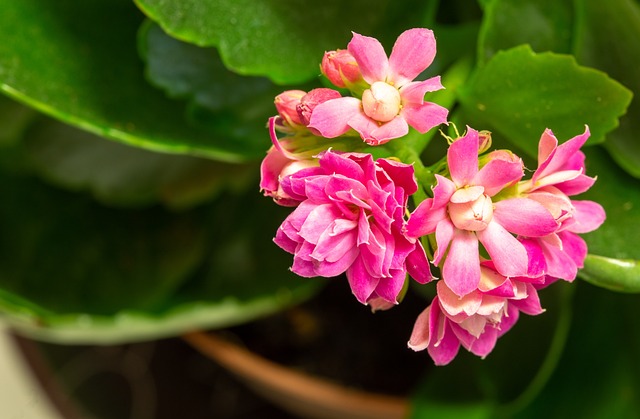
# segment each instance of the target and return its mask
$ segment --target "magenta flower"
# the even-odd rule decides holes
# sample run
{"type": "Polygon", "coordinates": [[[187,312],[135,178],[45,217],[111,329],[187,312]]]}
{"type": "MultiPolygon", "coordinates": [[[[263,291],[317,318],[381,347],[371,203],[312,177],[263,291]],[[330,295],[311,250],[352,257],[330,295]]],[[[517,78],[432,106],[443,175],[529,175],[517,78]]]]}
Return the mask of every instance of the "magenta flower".
{"type": "Polygon", "coordinates": [[[477,289],[462,297],[457,296],[442,280],[437,283],[437,295],[429,306],[417,317],[408,345],[411,349],[418,351],[426,349],[434,361],[436,365],[446,365],[455,358],[461,345],[467,350],[483,358],[492,351],[498,338],[506,333],[518,321],[520,311],[530,315],[536,315],[543,312],[536,289],[529,278],[506,278],[494,270],[491,262],[483,262],[481,266],[481,280],[477,289]]]}
{"type": "Polygon", "coordinates": [[[425,93],[443,89],[439,76],[417,82],[412,81],[433,62],[436,51],[436,42],[432,30],[416,28],[406,31],[399,36],[388,59],[379,40],[354,33],[348,47],[348,52],[353,56],[364,79],[369,86],[362,94],[362,100],[355,97],[346,97],[330,100],[318,106],[312,114],[309,126],[317,130],[323,137],[334,138],[344,134],[351,129],[357,131],[365,142],[371,145],[378,145],[407,134],[410,125],[422,134],[438,125],[446,122],[448,110],[436,104],[424,101],[425,93]]]}
{"type": "Polygon", "coordinates": [[[433,191],[433,197],[421,202],[411,215],[407,225],[407,234],[413,238],[435,233],[437,246],[432,263],[439,265],[444,258],[442,273],[445,283],[457,296],[463,296],[477,289],[480,279],[479,242],[485,248],[499,274],[510,277],[528,275],[528,256],[526,248],[512,234],[539,237],[551,234],[558,228],[558,224],[552,215],[543,205],[531,199],[516,197],[495,202],[491,199],[505,188],[518,182],[523,175],[523,162],[510,153],[492,153],[488,162],[480,169],[478,160],[479,140],[478,132],[469,127],[466,135],[451,144],[446,156],[451,179],[436,174],[437,184],[433,191]]]}
{"type": "Polygon", "coordinates": [[[572,281],[576,277],[578,268],[582,268],[587,254],[587,244],[577,235],[595,230],[604,222],[606,215],[601,205],[592,201],[580,201],[572,200],[568,197],[587,191],[594,183],[595,179],[585,175],[585,155],[580,149],[589,137],[589,131],[587,126],[584,133],[573,138],[558,146],[558,141],[549,128],[545,131],[540,139],[538,157],[538,166],[530,181],[523,182],[519,187],[520,193],[528,198],[539,202],[551,212],[559,224],[558,230],[552,234],[542,237],[521,237],[520,241],[528,248],[532,264],[538,266],[550,277],[572,281]]]}
{"type": "Polygon", "coordinates": [[[412,166],[385,159],[374,161],[370,154],[350,153],[341,154],[330,150],[321,155],[318,167],[304,169],[282,179],[282,188],[290,196],[301,201],[300,205],[288,216],[279,229],[274,240],[276,244],[295,256],[291,271],[303,277],[334,277],[345,272],[356,299],[365,304],[374,301],[377,308],[384,307],[383,300],[396,305],[408,272],[419,283],[429,282],[432,278],[423,248],[418,240],[408,238],[403,234],[404,218],[408,196],[418,190],[412,166]]]}

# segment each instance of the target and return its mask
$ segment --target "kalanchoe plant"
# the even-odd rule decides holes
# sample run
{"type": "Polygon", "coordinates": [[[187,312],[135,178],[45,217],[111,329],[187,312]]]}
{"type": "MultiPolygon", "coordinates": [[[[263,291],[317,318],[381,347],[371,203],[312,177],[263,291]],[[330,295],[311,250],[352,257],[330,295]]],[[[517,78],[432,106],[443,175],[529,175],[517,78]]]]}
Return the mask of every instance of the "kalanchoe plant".
{"type": "Polygon", "coordinates": [[[332,148],[332,140],[355,132],[371,147],[402,139],[412,127],[422,134],[447,121],[447,109],[424,100],[425,93],[443,88],[438,76],[419,83],[413,81],[434,59],[436,48],[433,32],[427,29],[412,29],[400,34],[389,59],[379,41],[355,33],[347,49],[325,53],[321,67],[326,77],[338,87],[349,89],[354,96],[341,97],[337,91],[322,88],[312,92],[288,91],[275,98],[279,115],[270,119],[270,131],[274,145],[263,162],[261,188],[279,204],[296,207],[277,232],[274,243],[295,256],[291,270],[302,277],[335,277],[345,272],[355,298],[375,310],[388,309],[399,303],[408,274],[422,285],[432,282],[430,263],[439,268],[443,279],[437,282],[437,296],[416,321],[408,346],[415,350],[427,349],[437,366],[452,362],[460,346],[483,358],[493,350],[497,339],[516,323],[520,311],[534,316],[543,312],[536,290],[560,279],[573,281],[587,254],[586,244],[577,234],[595,230],[606,220],[603,208],[593,201],[572,201],[569,196],[587,191],[596,180],[585,175],[584,155],[579,149],[589,137],[589,130],[561,145],[548,128],[539,143],[538,167],[529,180],[522,180],[526,170],[523,160],[510,150],[489,151],[492,133],[467,127],[465,134],[451,139],[446,156],[433,172],[434,184],[417,184],[412,165],[415,161],[398,162],[396,157],[375,159],[368,153],[354,153],[352,148],[332,148]],[[422,200],[408,217],[408,198],[420,189],[431,190],[431,197],[422,200]],[[292,141],[317,153],[286,154],[280,141],[292,141]],[[427,260],[421,241],[431,246],[432,261],[427,260]],[[276,136],[277,129],[290,136],[280,140],[276,136]]]}

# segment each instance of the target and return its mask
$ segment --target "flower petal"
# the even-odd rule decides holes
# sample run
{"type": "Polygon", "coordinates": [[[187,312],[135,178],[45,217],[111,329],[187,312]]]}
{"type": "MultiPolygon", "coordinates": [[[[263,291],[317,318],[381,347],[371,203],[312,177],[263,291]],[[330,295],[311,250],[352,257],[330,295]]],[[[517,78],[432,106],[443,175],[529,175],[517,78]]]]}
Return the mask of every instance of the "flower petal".
{"type": "Polygon", "coordinates": [[[376,121],[370,118],[363,113],[356,113],[348,122],[349,126],[358,132],[363,140],[367,143],[374,146],[383,144],[392,139],[402,137],[408,133],[408,124],[401,116],[397,116],[392,120],[381,125],[376,121]]]}
{"type": "Polygon", "coordinates": [[[478,153],[479,145],[478,132],[468,126],[466,135],[454,141],[450,146],[447,153],[447,160],[452,180],[459,188],[470,184],[471,181],[478,171],[478,153]]]}
{"type": "Polygon", "coordinates": [[[591,201],[572,200],[571,202],[575,209],[574,218],[575,222],[567,229],[574,233],[587,233],[593,231],[602,225],[607,217],[603,207],[598,203],[591,201]]]}
{"type": "Polygon", "coordinates": [[[367,83],[372,84],[377,81],[385,81],[388,72],[389,62],[385,51],[382,45],[377,39],[361,35],[353,32],[353,36],[347,48],[356,61],[364,79],[367,83]]]}
{"type": "Polygon", "coordinates": [[[408,274],[419,283],[424,284],[435,279],[432,274],[430,269],[430,265],[427,259],[425,251],[420,241],[416,241],[415,249],[408,255],[405,261],[408,274]]]}
{"type": "Polygon", "coordinates": [[[379,282],[379,278],[375,278],[369,275],[361,257],[357,257],[349,269],[345,272],[352,291],[357,300],[363,304],[365,304],[375,289],[379,282]]]}
{"type": "Polygon", "coordinates": [[[478,238],[489,254],[494,264],[497,271],[502,275],[510,277],[523,276],[527,275],[528,265],[528,257],[527,252],[523,245],[512,235],[498,223],[493,221],[488,224],[486,229],[476,233],[478,238]]]}
{"type": "Polygon", "coordinates": [[[480,280],[480,266],[478,244],[478,240],[473,232],[456,229],[453,236],[447,256],[445,260],[442,274],[446,284],[456,295],[461,296],[468,294],[477,288],[480,280]]]}
{"type": "Polygon", "coordinates": [[[506,187],[520,180],[524,174],[524,168],[522,160],[515,161],[511,160],[494,159],[489,161],[486,165],[481,168],[471,181],[475,185],[482,185],[485,189],[485,194],[492,197],[506,187]]]}
{"type": "Polygon", "coordinates": [[[404,105],[400,115],[408,124],[419,132],[424,134],[434,127],[442,124],[447,123],[448,111],[446,108],[431,102],[425,102],[421,104],[410,104],[404,105]]]}
{"type": "Polygon", "coordinates": [[[511,233],[531,237],[541,237],[555,232],[558,228],[558,224],[552,214],[541,204],[535,200],[524,198],[511,198],[494,203],[494,208],[493,219],[511,233]]]}
{"type": "Polygon", "coordinates": [[[446,207],[432,209],[433,198],[428,198],[420,203],[411,215],[407,223],[407,234],[411,237],[418,238],[434,232],[438,223],[439,222],[447,217],[446,207]]]}
{"type": "Polygon", "coordinates": [[[361,103],[359,99],[352,97],[342,97],[324,102],[315,107],[312,113],[308,127],[317,130],[323,137],[330,138],[334,138],[344,134],[352,128],[347,123],[355,115],[362,112],[361,107],[361,103]]]}
{"type": "Polygon", "coordinates": [[[436,53],[436,42],[434,34],[431,30],[422,28],[415,28],[403,32],[397,39],[395,43],[391,54],[389,58],[389,79],[386,81],[394,83],[398,87],[399,87],[414,79],[432,63],[436,53]]]}
{"type": "Polygon", "coordinates": [[[442,85],[440,76],[435,76],[423,81],[419,81],[408,83],[401,87],[399,90],[403,106],[410,104],[420,104],[424,103],[424,97],[426,93],[444,89],[444,86],[442,85]]]}

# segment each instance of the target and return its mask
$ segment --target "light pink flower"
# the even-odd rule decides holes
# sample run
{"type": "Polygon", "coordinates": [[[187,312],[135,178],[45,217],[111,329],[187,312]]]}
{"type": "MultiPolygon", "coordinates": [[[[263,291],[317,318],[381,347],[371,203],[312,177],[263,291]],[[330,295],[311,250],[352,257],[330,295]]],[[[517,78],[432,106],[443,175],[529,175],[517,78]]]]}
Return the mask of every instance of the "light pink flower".
{"type": "Polygon", "coordinates": [[[444,260],[442,271],[443,278],[448,287],[459,296],[464,296],[477,288],[480,280],[479,242],[485,248],[499,273],[509,277],[528,275],[528,256],[526,248],[513,236],[518,234],[533,237],[547,236],[557,230],[558,224],[549,211],[541,204],[531,199],[516,197],[495,202],[491,199],[505,188],[518,182],[523,175],[523,162],[511,153],[495,153],[483,167],[479,168],[478,152],[479,148],[478,132],[468,127],[466,135],[451,144],[446,156],[451,179],[436,174],[437,184],[433,190],[433,197],[421,202],[411,215],[407,225],[407,234],[413,238],[435,233],[437,246],[433,262],[437,266],[444,260]]]}
{"type": "Polygon", "coordinates": [[[528,237],[524,234],[519,239],[528,249],[532,265],[539,266],[544,273],[552,278],[570,281],[575,280],[578,269],[582,268],[587,254],[587,244],[578,234],[590,232],[598,228],[606,220],[606,215],[601,205],[592,201],[571,200],[569,196],[585,192],[594,184],[595,179],[585,175],[585,155],[580,149],[590,136],[589,129],[585,126],[585,132],[560,145],[550,129],[545,130],[540,140],[538,156],[538,166],[531,179],[519,185],[519,190],[522,195],[539,202],[551,212],[559,224],[558,231],[543,237],[528,237]]]}
{"type": "Polygon", "coordinates": [[[329,150],[320,157],[319,167],[304,169],[282,179],[282,188],[289,196],[302,201],[281,225],[274,240],[276,244],[295,256],[291,271],[303,277],[334,277],[345,272],[356,299],[365,304],[374,301],[377,308],[384,307],[383,300],[395,305],[408,273],[419,282],[424,283],[432,279],[424,251],[418,240],[408,238],[403,234],[404,218],[408,196],[416,191],[417,187],[412,166],[385,159],[374,161],[370,154],[348,153],[342,154],[329,150]]]}
{"type": "Polygon", "coordinates": [[[370,85],[362,94],[362,100],[355,97],[346,97],[330,100],[318,106],[312,114],[309,126],[319,131],[324,137],[333,138],[344,134],[351,129],[357,131],[365,142],[371,145],[378,145],[407,134],[410,125],[422,134],[438,125],[446,122],[448,110],[436,104],[424,101],[425,93],[443,89],[439,76],[417,82],[412,81],[433,62],[436,52],[436,42],[432,30],[417,28],[406,31],[399,36],[388,59],[379,40],[354,33],[348,47],[348,52],[353,56],[364,79],[370,85]]]}
{"type": "Polygon", "coordinates": [[[437,283],[437,296],[427,308],[417,317],[408,345],[411,349],[418,351],[426,349],[434,361],[436,365],[446,365],[455,358],[461,345],[467,350],[483,358],[492,351],[498,338],[507,332],[517,321],[521,311],[530,315],[543,313],[536,289],[529,278],[506,278],[498,273],[488,261],[481,265],[481,280],[477,289],[459,298],[442,280],[437,283]]]}

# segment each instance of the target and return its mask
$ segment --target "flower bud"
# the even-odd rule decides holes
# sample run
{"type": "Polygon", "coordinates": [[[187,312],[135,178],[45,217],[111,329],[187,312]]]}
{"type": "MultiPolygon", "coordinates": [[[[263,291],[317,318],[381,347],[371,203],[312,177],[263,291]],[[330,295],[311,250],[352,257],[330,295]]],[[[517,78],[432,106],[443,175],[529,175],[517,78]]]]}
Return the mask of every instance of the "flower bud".
{"type": "Polygon", "coordinates": [[[274,102],[277,110],[284,123],[291,128],[295,128],[299,126],[304,125],[301,121],[297,111],[297,106],[300,102],[301,98],[306,95],[306,92],[299,90],[288,90],[276,96],[274,102]]]}
{"type": "Polygon", "coordinates": [[[492,143],[491,131],[483,130],[478,132],[479,142],[479,149],[478,154],[481,154],[485,152],[491,147],[492,143]]]}
{"type": "Polygon", "coordinates": [[[354,57],[346,50],[340,50],[330,51],[325,53],[321,64],[321,72],[336,86],[342,88],[349,88],[354,85],[363,83],[362,74],[354,57]]]}
{"type": "MultiPolygon", "coordinates": [[[[309,123],[313,109],[318,105],[329,100],[341,97],[340,92],[327,88],[318,88],[312,90],[301,98],[296,108],[299,119],[303,125],[307,126],[309,123]]],[[[314,134],[318,135],[320,134],[311,130],[314,134]]]]}

